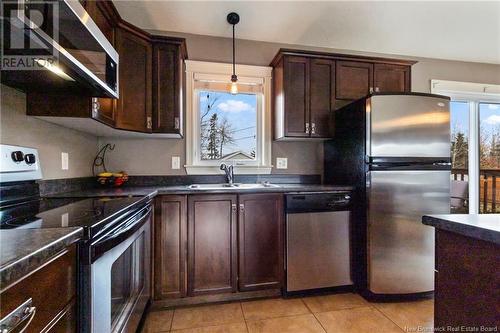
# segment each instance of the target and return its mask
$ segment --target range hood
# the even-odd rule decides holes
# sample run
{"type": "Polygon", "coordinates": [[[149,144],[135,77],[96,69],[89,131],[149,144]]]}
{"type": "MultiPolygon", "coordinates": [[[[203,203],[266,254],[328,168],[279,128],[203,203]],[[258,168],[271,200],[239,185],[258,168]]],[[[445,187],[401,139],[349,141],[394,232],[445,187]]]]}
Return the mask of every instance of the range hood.
{"type": "Polygon", "coordinates": [[[74,93],[83,96],[118,98],[118,75],[119,57],[117,52],[77,0],[30,1],[24,0],[2,2],[3,47],[1,83],[26,91],[69,93],[74,93]]]}

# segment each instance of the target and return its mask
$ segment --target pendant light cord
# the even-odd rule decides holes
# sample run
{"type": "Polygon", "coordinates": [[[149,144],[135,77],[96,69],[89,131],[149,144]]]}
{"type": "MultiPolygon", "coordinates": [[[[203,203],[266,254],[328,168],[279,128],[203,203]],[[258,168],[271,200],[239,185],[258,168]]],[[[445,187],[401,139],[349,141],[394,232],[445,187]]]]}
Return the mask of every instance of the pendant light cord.
{"type": "Polygon", "coordinates": [[[233,75],[235,75],[235,24],[232,25],[233,31],[233,75]]]}

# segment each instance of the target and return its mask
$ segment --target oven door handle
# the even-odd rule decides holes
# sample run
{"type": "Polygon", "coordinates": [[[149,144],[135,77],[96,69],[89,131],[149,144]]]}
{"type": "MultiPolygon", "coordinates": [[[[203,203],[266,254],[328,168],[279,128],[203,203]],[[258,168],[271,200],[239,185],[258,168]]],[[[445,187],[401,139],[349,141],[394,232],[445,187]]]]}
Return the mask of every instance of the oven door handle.
{"type": "Polygon", "coordinates": [[[148,219],[150,215],[152,210],[151,205],[146,206],[148,207],[142,209],[124,222],[122,225],[112,230],[102,237],[97,240],[91,244],[91,261],[93,262],[101,256],[107,251],[128,238],[132,234],[141,227],[148,219]]]}

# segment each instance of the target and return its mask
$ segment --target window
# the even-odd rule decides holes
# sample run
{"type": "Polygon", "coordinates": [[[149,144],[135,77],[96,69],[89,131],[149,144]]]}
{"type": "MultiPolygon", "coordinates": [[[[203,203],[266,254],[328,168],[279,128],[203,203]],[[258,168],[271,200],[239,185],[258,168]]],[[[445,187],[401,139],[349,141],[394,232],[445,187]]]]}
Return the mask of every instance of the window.
{"type": "Polygon", "coordinates": [[[201,160],[206,160],[227,161],[225,160],[238,161],[246,161],[255,160],[257,147],[257,112],[258,96],[255,94],[241,94],[233,95],[227,92],[222,92],[202,90],[198,92],[199,103],[200,143],[201,160]]]}
{"type": "Polygon", "coordinates": [[[500,213],[500,86],[451,81],[431,80],[431,92],[450,96],[452,100],[450,104],[451,122],[451,156],[452,160],[451,211],[455,213],[500,213]]]}
{"type": "Polygon", "coordinates": [[[187,114],[186,145],[186,169],[188,174],[206,174],[221,173],[219,167],[221,163],[231,164],[235,166],[235,173],[260,174],[271,173],[271,129],[270,90],[271,68],[267,67],[237,65],[236,70],[238,77],[238,95],[229,93],[230,78],[232,69],[230,65],[226,64],[191,61],[186,61],[187,114]]]}

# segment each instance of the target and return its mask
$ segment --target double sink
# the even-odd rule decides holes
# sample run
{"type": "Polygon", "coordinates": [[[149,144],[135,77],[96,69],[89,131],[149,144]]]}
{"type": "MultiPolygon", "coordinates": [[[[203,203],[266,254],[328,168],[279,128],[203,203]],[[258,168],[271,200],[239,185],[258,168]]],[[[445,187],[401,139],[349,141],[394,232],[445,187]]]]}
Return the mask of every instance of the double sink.
{"type": "Polygon", "coordinates": [[[196,190],[232,190],[230,189],[239,190],[248,190],[268,188],[280,188],[281,186],[264,182],[265,183],[235,183],[229,184],[231,183],[213,184],[193,184],[188,186],[189,189],[196,190]]]}

